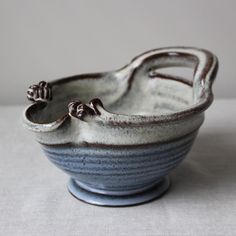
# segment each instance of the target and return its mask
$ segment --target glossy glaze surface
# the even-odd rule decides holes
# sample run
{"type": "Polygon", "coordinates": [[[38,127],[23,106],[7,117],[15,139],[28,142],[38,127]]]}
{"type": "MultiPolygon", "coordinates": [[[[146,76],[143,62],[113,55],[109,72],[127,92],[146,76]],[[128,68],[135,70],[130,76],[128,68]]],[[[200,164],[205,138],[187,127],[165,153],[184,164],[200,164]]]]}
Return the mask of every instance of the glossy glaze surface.
{"type": "Polygon", "coordinates": [[[174,47],[151,50],[136,57],[127,65],[115,71],[101,73],[80,75],[57,80],[50,83],[42,82],[29,88],[27,96],[34,104],[28,107],[24,114],[24,122],[28,128],[35,132],[37,141],[41,143],[46,154],[53,163],[72,177],[79,188],[86,189],[87,193],[91,192],[111,196],[125,196],[139,193],[151,188],[163,179],[174,168],[182,161],[190,149],[198,130],[204,119],[204,112],[213,100],[212,84],[216,75],[218,63],[216,57],[208,51],[195,48],[174,47]],[[173,67],[189,67],[193,69],[193,79],[179,77],[160,73],[159,69],[173,67]]]}

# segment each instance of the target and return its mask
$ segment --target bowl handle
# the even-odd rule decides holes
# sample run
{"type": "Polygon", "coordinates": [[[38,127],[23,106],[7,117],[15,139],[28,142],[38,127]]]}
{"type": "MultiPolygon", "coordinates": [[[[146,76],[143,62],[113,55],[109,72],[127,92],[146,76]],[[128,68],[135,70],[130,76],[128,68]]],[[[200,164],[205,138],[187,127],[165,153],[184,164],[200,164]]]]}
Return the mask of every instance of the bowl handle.
{"type": "Polygon", "coordinates": [[[200,98],[204,98],[209,99],[213,97],[212,92],[212,85],[216,75],[218,68],[218,61],[216,56],[207,50],[190,47],[168,47],[170,48],[165,48],[153,50],[140,55],[133,60],[131,64],[134,70],[134,77],[139,72],[144,73],[144,74],[148,73],[151,78],[155,76],[166,78],[175,78],[172,76],[163,74],[155,72],[156,70],[161,68],[176,67],[189,67],[194,69],[193,80],[193,98],[195,102],[200,98]]]}

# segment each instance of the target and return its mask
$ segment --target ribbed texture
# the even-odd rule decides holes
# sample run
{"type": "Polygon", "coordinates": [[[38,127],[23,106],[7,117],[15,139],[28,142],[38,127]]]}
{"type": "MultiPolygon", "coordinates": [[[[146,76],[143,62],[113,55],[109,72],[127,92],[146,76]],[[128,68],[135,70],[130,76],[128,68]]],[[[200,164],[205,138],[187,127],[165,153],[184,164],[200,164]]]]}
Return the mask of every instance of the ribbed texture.
{"type": "Polygon", "coordinates": [[[47,146],[43,145],[43,148],[50,161],[70,175],[71,177],[92,188],[111,191],[123,191],[142,188],[159,180],[165,176],[182,161],[190,149],[197,132],[196,132],[174,141],[166,143],[153,145],[144,145],[136,147],[104,147],[100,146],[96,147],[77,147],[68,145],[58,146],[47,146]]]}

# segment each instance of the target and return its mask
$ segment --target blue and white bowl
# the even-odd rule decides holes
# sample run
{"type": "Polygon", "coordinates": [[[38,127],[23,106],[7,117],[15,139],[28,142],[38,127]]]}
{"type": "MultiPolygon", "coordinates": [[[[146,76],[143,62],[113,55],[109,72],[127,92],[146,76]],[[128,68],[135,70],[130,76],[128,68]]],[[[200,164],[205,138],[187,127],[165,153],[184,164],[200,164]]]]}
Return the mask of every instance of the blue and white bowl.
{"type": "Polygon", "coordinates": [[[24,124],[36,134],[37,141],[41,144],[44,151],[49,160],[71,177],[68,186],[69,191],[77,198],[86,202],[98,205],[117,206],[133,205],[149,201],[162,195],[168,188],[170,183],[168,175],[185,157],[191,148],[198,131],[204,119],[204,112],[213,101],[212,84],[216,75],[218,66],[217,58],[210,52],[202,49],[177,47],[152,50],[142,54],[133,59],[129,64],[115,71],[72,76],[47,83],[43,81],[36,85],[30,86],[27,92],[28,99],[34,103],[24,111],[24,124]],[[161,73],[159,69],[176,66],[193,68],[193,80],[161,73]]]}

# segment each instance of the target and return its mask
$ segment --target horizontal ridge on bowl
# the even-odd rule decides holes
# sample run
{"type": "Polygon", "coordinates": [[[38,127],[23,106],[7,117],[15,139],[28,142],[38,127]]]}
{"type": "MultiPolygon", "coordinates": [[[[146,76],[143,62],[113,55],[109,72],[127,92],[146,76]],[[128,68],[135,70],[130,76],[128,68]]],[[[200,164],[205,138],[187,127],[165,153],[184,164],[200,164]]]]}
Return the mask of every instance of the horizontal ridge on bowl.
{"type": "Polygon", "coordinates": [[[42,145],[45,153],[49,160],[80,183],[95,191],[123,191],[123,192],[133,190],[143,189],[145,185],[149,185],[160,180],[165,176],[182,161],[189,151],[194,140],[198,132],[196,131],[179,139],[168,142],[150,145],[142,145],[138,147],[127,146],[127,148],[123,147],[122,150],[119,146],[107,147],[87,147],[72,145],[61,145],[54,146],[46,145],[42,145]]]}

